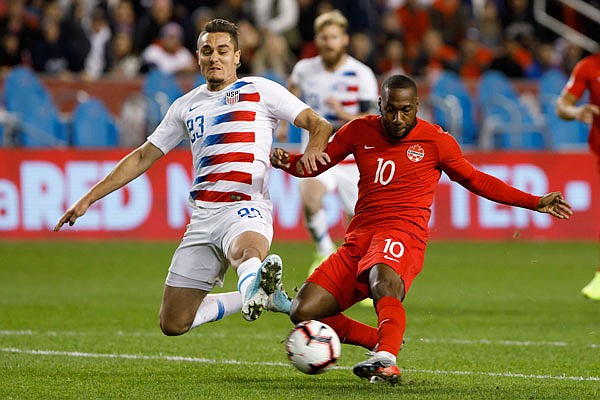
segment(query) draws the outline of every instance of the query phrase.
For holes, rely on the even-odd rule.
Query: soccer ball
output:
[[[334,365],[341,354],[341,346],[339,338],[335,331],[328,325],[319,321],[313,320],[300,322],[292,329],[287,338],[285,344],[288,358],[295,367],[302,372],[308,374],[319,374],[324,372]]]

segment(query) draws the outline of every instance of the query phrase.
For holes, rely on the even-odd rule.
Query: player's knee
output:
[[[296,324],[303,321],[314,319],[314,312],[312,312],[312,307],[308,303],[300,301],[293,301],[290,312],[290,318],[293,323]]]
[[[189,331],[191,325],[183,322],[184,321],[178,321],[168,320],[164,318],[160,318],[160,328],[163,333],[168,336],[178,336],[183,334]]]

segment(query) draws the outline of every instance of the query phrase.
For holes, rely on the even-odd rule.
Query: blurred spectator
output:
[[[406,57],[410,60],[414,59],[419,54],[422,40],[425,34],[430,28],[430,19],[427,9],[421,6],[417,0],[406,0],[404,4],[395,10],[399,23],[404,33],[404,44]]]
[[[556,69],[562,71],[560,56],[557,53],[552,43],[545,42],[547,43],[541,43],[535,50],[535,57],[536,61],[539,65],[540,75],[547,71]]]
[[[116,6],[110,8],[111,16],[111,21],[112,31],[115,33],[125,32],[132,36],[136,28],[136,16],[133,3],[129,0],[119,0]]]
[[[430,14],[431,26],[442,33],[443,40],[447,44],[457,48],[465,36],[466,30],[468,27],[468,23],[471,19],[471,12],[467,5],[459,0],[435,0],[430,10]]]
[[[68,77],[71,71],[79,71],[79,61],[73,56],[68,43],[61,34],[61,26],[59,22],[51,17],[42,21],[41,34],[41,39],[36,43],[32,49],[32,62],[34,70],[62,77]]]
[[[460,60],[459,75],[464,78],[479,78],[485,70],[487,70],[494,57],[493,51],[485,46],[481,43],[478,30],[474,28],[470,28],[465,37],[460,44]]]
[[[146,69],[150,69],[154,67],[165,73],[174,74],[181,72],[193,72],[198,71],[198,67],[197,62],[194,56],[183,44],[183,28],[176,23],[172,22],[163,26],[160,31],[159,40],[147,47],[143,52],[141,56]]]
[[[215,18],[215,15],[213,9],[208,7],[203,6],[198,8],[193,11],[190,18],[191,22],[191,34],[186,37],[186,47],[191,51],[195,53],[197,49],[197,41],[200,34],[204,29],[207,23],[211,20]]]
[[[242,0],[222,0],[214,9],[215,18],[223,19],[234,22],[237,24],[242,21],[249,21],[254,24],[254,18],[250,2]]]
[[[475,23],[480,35],[480,40],[482,45],[490,49],[494,50],[502,45],[503,30],[502,23],[498,9],[494,0],[486,0],[481,13],[475,18]]]
[[[134,35],[134,47],[135,51],[141,52],[157,39],[160,33],[161,28],[168,23],[174,21],[173,6],[172,0],[154,0],[151,6],[141,17],[136,26],[136,29]]]
[[[82,25],[83,21],[87,20],[86,8],[83,1],[72,2],[64,13],[61,8],[58,1],[46,2],[43,13],[44,18],[54,18],[60,22],[62,38],[67,44],[71,59],[70,70],[78,73],[84,69],[84,61],[90,50],[90,43]]]
[[[108,49],[112,35],[104,9],[97,7],[92,11],[89,25],[86,30],[87,35],[90,42],[90,50],[84,62],[84,70],[85,78],[93,80],[97,79],[103,75],[108,65]]]
[[[27,11],[25,0],[11,0],[6,3],[6,13],[0,17],[0,37],[11,36],[15,36],[17,40],[19,58],[27,57],[26,52],[27,54],[34,44],[35,39],[38,35],[39,29],[39,16]],[[10,47],[15,45],[14,38],[9,38],[7,43],[3,38],[3,43]],[[11,53],[13,50],[9,50]]]
[[[521,78],[525,77],[523,69],[517,60],[514,55],[518,49],[518,44],[514,38],[505,37],[500,47],[496,51],[494,58],[490,64],[489,69],[500,71],[510,78]]]
[[[301,46],[301,40],[300,33],[298,29],[299,15],[299,6],[297,0],[252,0],[252,4],[255,25],[260,32],[268,31],[282,36],[287,42],[288,46],[293,49],[294,54],[298,52]]]
[[[250,21],[246,20],[242,20],[237,24],[239,34],[238,38],[239,42],[239,49],[241,53],[240,59],[243,60],[237,70],[239,76],[244,76],[252,73],[252,69],[251,67],[255,53],[260,45],[261,37],[258,31]]]
[[[19,35],[9,32],[0,36],[0,75],[4,72],[12,67],[19,65],[23,63],[23,58],[20,49]]]
[[[454,48],[444,43],[441,32],[434,29],[430,29],[424,34],[422,46],[419,53],[413,62],[411,71],[413,75],[426,78],[430,82],[434,81],[441,72],[445,69],[457,71],[459,62],[458,53]]]
[[[115,34],[110,44],[108,55],[108,75],[120,78],[130,78],[134,77],[139,73],[142,63],[140,57],[133,52],[133,40],[130,34],[122,31]]]
[[[506,10],[502,18],[503,27],[505,35],[507,35],[515,37],[519,35],[530,36],[535,36],[541,34],[541,27],[536,21],[533,14],[533,2],[528,0],[508,0],[506,4]]]
[[[350,40],[348,52],[351,55],[359,61],[367,65],[371,70],[375,71],[377,66],[376,54],[374,45],[369,34],[365,32],[355,32],[350,35]]]
[[[263,34],[263,39],[261,44],[257,50],[252,61],[252,74],[262,76],[277,82],[285,86],[288,77],[291,72],[296,60],[294,55],[291,51],[285,39],[281,36],[268,31]]]
[[[378,64],[378,71],[382,76],[382,80],[391,75],[400,74],[406,75],[407,71],[404,58],[404,48],[401,41],[398,39],[391,39],[386,42],[384,49],[384,54]]]
[[[317,0],[298,0],[299,8],[299,15],[298,28],[301,42],[300,47],[297,51],[296,55],[300,58],[304,58],[316,56],[318,53],[314,40],[313,22],[317,15]]]

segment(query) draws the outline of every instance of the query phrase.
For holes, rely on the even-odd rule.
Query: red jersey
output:
[[[584,58],[577,63],[572,72],[569,80],[565,88],[566,91],[577,98],[581,98],[586,89],[589,91],[590,103],[600,107],[600,52]],[[594,153],[600,156],[600,115],[596,115],[593,120],[588,140],[590,148]]]
[[[496,202],[536,210],[540,198],[514,188],[494,177],[478,170],[465,159],[456,140],[440,127],[418,118],[415,127],[401,140],[392,140],[384,131],[381,116],[370,115],[349,122],[339,129],[325,151],[330,157],[332,162],[319,168],[312,176],[322,172],[345,159],[350,154],[354,154],[360,174],[358,199],[355,208],[355,214],[346,232],[383,227],[400,227],[421,241],[426,242],[432,202],[442,171],[455,181],[474,193]],[[294,167],[300,156],[292,154],[290,173],[299,176]]]

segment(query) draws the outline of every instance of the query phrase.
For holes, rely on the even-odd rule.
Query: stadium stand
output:
[[[530,105],[523,101],[514,88],[512,83],[502,72],[491,70],[484,73],[477,85],[478,99],[481,105],[482,123],[479,144],[483,149],[542,149],[551,147],[551,141],[544,120],[533,113]]]
[[[150,130],[157,126],[166,113],[171,103],[183,94],[183,90],[178,83],[174,75],[163,73],[157,69],[153,69],[144,77],[143,93],[148,102],[148,123]]]
[[[578,121],[569,121],[561,119],[555,112],[555,107],[556,101],[567,81],[568,77],[560,70],[553,69],[546,72],[540,77],[539,81],[538,96],[542,113],[545,119],[545,122],[549,129],[552,139],[553,148],[558,150],[585,149],[587,146],[587,140],[589,127],[583,123]]]
[[[453,134],[462,145],[472,146],[477,144],[477,129],[472,98],[465,85],[458,75],[452,71],[444,71],[432,85],[430,92],[430,100],[432,104],[432,109],[434,121]]]
[[[96,98],[91,97],[78,104],[73,113],[71,125],[72,129],[72,146],[80,148],[115,147],[118,145],[118,131],[115,123],[111,115],[101,101]]]
[[[50,95],[37,76],[28,67],[17,66],[7,74],[4,84],[4,93],[6,109],[14,121],[13,142],[24,147],[60,147],[67,146],[69,142],[67,124],[62,121]]]

